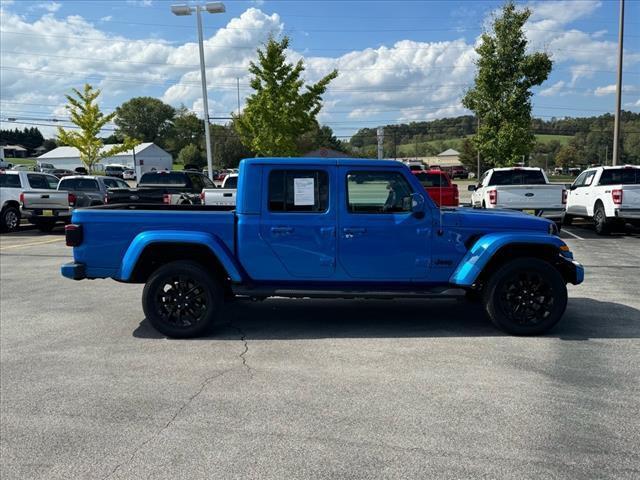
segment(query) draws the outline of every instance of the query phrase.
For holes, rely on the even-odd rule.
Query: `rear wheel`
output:
[[[11,232],[15,230],[19,227],[20,221],[20,212],[17,207],[11,206],[6,206],[2,211],[0,218],[0,227],[3,232]]]
[[[203,335],[215,324],[221,312],[224,301],[224,291],[219,281],[203,268],[200,264],[190,261],[176,261],[167,264],[155,271],[144,286],[142,301],[144,313],[153,327],[166,336],[176,338],[189,338]]]
[[[606,235],[610,233],[611,229],[610,223],[607,219],[604,207],[602,203],[598,202],[595,206],[594,211],[594,215],[593,219],[594,223],[594,227],[597,234],[602,235]]]
[[[550,263],[534,258],[521,258],[509,262],[497,270],[491,277],[484,291],[484,301],[487,314],[496,327],[510,334],[517,335],[536,335],[544,333],[553,327],[560,319],[566,309],[567,301],[567,293],[566,284],[560,273]]]

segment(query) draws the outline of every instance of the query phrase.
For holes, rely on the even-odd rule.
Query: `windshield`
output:
[[[539,185],[546,184],[545,178],[541,170],[507,170],[501,171],[494,171],[491,177],[489,185],[494,185],[498,186],[503,185]]]
[[[599,185],[634,184],[640,184],[640,168],[622,168],[618,169],[610,169],[604,170],[600,179]]]

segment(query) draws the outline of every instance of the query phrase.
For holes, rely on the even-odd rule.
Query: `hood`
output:
[[[483,230],[505,230],[514,231],[523,230],[549,233],[553,222],[543,218],[513,210],[501,209],[480,209],[468,207],[458,207],[460,208],[446,209],[442,209],[442,216],[443,226],[469,228]]]

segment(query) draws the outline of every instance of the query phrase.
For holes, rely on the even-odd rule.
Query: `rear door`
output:
[[[411,194],[415,193],[413,187],[401,171],[371,168],[354,168],[342,165],[339,169],[339,180],[345,186],[341,193],[345,196],[339,200],[338,248],[340,265],[352,279],[362,280],[405,282],[425,278],[429,275],[430,259],[431,214],[428,208],[423,215],[415,215],[411,210]]]
[[[331,201],[331,192],[330,183],[336,167],[324,166],[298,168],[294,166],[267,166],[263,176],[263,190],[267,191],[267,201],[263,202],[262,209],[260,232],[263,239],[292,278],[321,279],[330,277],[334,274],[336,261],[336,239],[335,228],[336,220],[335,201]]]

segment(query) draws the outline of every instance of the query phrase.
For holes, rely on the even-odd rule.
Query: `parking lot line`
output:
[[[57,242],[61,242],[65,240],[64,238],[54,238],[56,239],[51,239],[44,241],[28,243],[24,244],[5,246],[0,246],[0,252],[5,250],[25,247],[53,243]]]
[[[568,234],[577,239],[582,240],[586,240],[582,237],[578,236],[578,235],[573,233],[569,230],[567,228],[563,228],[563,230],[562,231]]]

